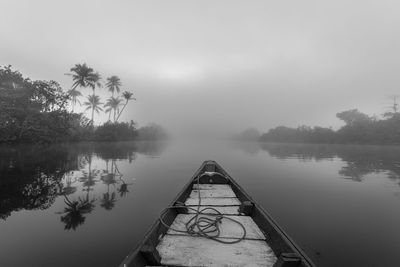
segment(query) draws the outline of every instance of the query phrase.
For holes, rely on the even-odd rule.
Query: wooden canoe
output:
[[[180,207],[168,209],[162,215],[163,224],[159,219],[155,222],[138,246],[123,260],[119,267],[166,266],[265,266],[284,267],[297,266],[306,267],[315,266],[305,254],[274,221],[269,214],[246,193],[216,161],[205,161],[170,205]],[[245,229],[245,238],[239,242],[232,244],[225,244],[204,237],[194,236],[181,232],[177,229],[184,229],[185,224],[193,217],[199,201],[197,197],[201,198],[201,207],[212,207],[225,216],[228,220],[221,219],[219,238],[228,242],[240,238],[243,231],[229,219],[240,222]]]

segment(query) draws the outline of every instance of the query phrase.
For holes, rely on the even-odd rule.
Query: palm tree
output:
[[[123,97],[126,101],[122,109],[118,114],[118,116],[116,120],[117,121],[130,100],[135,100],[137,99],[133,97],[133,93],[126,91],[122,94]]]
[[[74,67],[70,69],[71,73],[66,75],[71,75],[73,80],[73,82],[72,89],[76,89],[77,86],[85,88],[90,86],[90,85],[94,83],[93,78],[97,78],[95,76],[96,74],[93,69],[87,66],[86,63],[82,63],[84,64],[75,64],[75,66]]]
[[[113,97],[110,97],[107,101],[107,102],[104,106],[104,107],[108,107],[106,110],[106,112],[109,112],[109,122],[110,120],[111,110],[115,111],[114,112],[113,119],[114,117],[114,123],[116,120],[116,116],[119,112],[119,108],[122,104],[121,105],[122,100],[118,97],[117,98]]]
[[[94,112],[99,113],[99,111],[102,111],[102,108],[99,106],[103,103],[100,102],[100,97],[95,95],[90,95],[87,97],[88,101],[83,104],[88,107],[86,109],[86,110],[90,109],[92,110],[91,123],[93,126],[94,122]]]
[[[72,111],[71,110],[72,114],[74,112],[74,108],[76,104],[76,103],[80,103],[78,104],[81,105],[80,101],[78,99],[79,96],[82,96],[81,92],[77,90],[74,88],[69,90],[68,89],[68,93],[71,97]]]
[[[112,94],[113,97],[114,95],[115,90],[118,94],[120,91],[121,82],[119,77],[114,75],[108,78],[107,77],[107,81],[106,85],[109,90]]]
[[[73,82],[72,89],[72,93],[75,93],[77,86],[85,88],[88,87],[92,88],[93,92],[93,97],[92,95],[93,99],[95,95],[95,90],[96,86],[101,88],[101,77],[99,73],[94,71],[93,68],[88,67],[85,63],[81,64],[75,64],[75,66],[70,69],[71,73],[67,74],[72,76]],[[92,123],[93,125],[94,110],[93,108],[92,111]],[[74,108],[75,104],[73,101],[73,106]],[[71,95],[73,100],[75,98]],[[86,110],[89,109],[88,107]]]
[[[95,95],[95,90],[96,86],[99,87],[103,86],[102,85],[100,81],[101,81],[101,77],[99,73],[97,72],[95,73],[90,74],[88,82],[89,82],[88,85],[93,91],[93,95]]]
[[[111,121],[110,116],[111,118],[111,114],[112,108],[111,107],[112,103],[111,105],[112,101],[110,97],[109,100],[108,98],[105,105],[104,103],[104,108],[105,108],[104,112],[107,113],[109,113],[108,122],[110,122]]]

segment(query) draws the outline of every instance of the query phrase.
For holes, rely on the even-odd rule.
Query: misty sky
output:
[[[129,106],[122,120],[133,119],[141,125],[156,121],[173,132],[215,128],[220,132],[240,131],[248,127],[255,127],[263,131],[279,125],[295,126],[304,125],[341,126],[334,114],[354,107],[370,115],[383,113],[390,102],[388,96],[400,93],[400,2],[383,0],[369,1],[314,1],[300,0],[284,1],[182,0],[110,1],[0,0],[0,65],[11,65],[33,79],[57,80],[67,91],[72,83],[71,78],[64,75],[74,64],[85,62],[106,77],[117,75],[121,78],[124,90],[131,90],[139,100]],[[97,90],[104,100],[110,94],[104,89]],[[83,89],[83,95],[89,95],[90,89]],[[102,114],[103,121],[108,117]]]

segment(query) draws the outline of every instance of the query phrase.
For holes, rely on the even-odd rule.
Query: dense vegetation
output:
[[[365,144],[400,144],[400,114],[397,110],[397,105],[395,102],[391,112],[386,112],[381,120],[360,112],[356,109],[348,110],[339,113],[335,115],[346,124],[336,131],[330,128],[301,126],[297,128],[293,128],[281,126],[271,129],[260,137],[260,141],[265,142],[283,142],[306,143],[342,143]]]
[[[85,64],[76,64],[69,74],[73,79],[72,89],[64,91],[56,81],[34,81],[24,77],[20,72],[13,70],[10,66],[0,67],[0,143],[18,143],[22,142],[37,143],[46,143],[72,141],[119,141],[134,140],[139,134],[133,121],[129,123],[118,121],[122,113],[130,101],[135,99],[130,91],[125,91],[119,96],[121,85],[120,79],[115,75],[108,78],[105,85],[112,94],[104,105],[96,92],[96,88],[102,88],[101,76]],[[165,131],[159,126],[151,125],[140,130],[141,139],[150,139],[165,137]],[[88,95],[86,101],[82,104],[90,111],[91,119],[86,118],[83,113],[74,113],[75,106],[80,103],[79,98],[83,95],[79,89],[90,88],[92,92]],[[95,113],[103,112],[103,107],[108,116],[108,120],[104,125],[94,126]],[[143,134],[148,132],[149,127],[161,132],[157,133],[150,132],[148,137],[143,138]]]

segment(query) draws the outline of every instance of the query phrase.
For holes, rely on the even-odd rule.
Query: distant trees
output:
[[[135,126],[135,125],[132,120],[130,123],[123,122],[119,123],[118,122],[112,123],[109,122],[102,125],[98,127],[97,128],[94,133],[94,137],[93,139],[97,141],[126,141],[133,140],[136,138],[137,134]]]
[[[365,124],[371,121],[371,118],[367,115],[358,111],[357,109],[351,109],[353,110],[349,110],[341,112],[336,114],[336,117],[342,120],[346,123],[346,126],[352,126]]]
[[[82,95],[77,89],[78,87],[83,88],[92,88],[92,95],[87,96],[87,101],[83,104],[87,107],[86,110],[91,110],[91,122],[94,126],[94,112],[98,113],[104,110],[99,106],[102,105],[100,97],[95,94],[96,87],[102,87],[101,80],[101,75],[85,63],[81,64],[75,64],[67,75],[72,76],[73,83],[72,88],[68,91],[71,99],[72,112],[77,102],[80,103],[78,98]],[[104,112],[109,113],[108,122],[111,122],[111,114],[113,111],[113,123],[117,122],[120,116],[130,100],[134,99],[136,100],[131,92],[125,91],[122,95],[126,102],[120,112],[119,108],[122,104],[122,99],[118,95],[114,97],[115,93],[119,94],[122,84],[121,80],[118,76],[114,75],[107,78],[105,85],[111,93],[110,97],[103,106],[105,108]]]
[[[81,104],[78,98],[78,97],[82,96],[82,93],[75,88],[68,90],[68,93],[71,98],[71,102],[72,108],[71,112],[73,113],[74,111],[74,109],[76,105],[76,103]]]
[[[119,108],[121,105],[122,100],[119,98],[114,97],[110,97],[107,101],[105,105],[103,106],[107,109],[105,111],[109,113],[109,116],[108,121],[112,121],[110,119],[112,111],[114,113],[113,118],[114,123],[116,120],[116,115],[118,112]]]
[[[368,143],[373,138],[372,134],[374,126],[374,120],[365,114],[360,112],[356,109],[351,109],[353,110],[344,111],[336,114],[337,117],[345,122],[345,126],[344,126],[337,131],[338,139],[346,143]]]
[[[101,86],[100,79],[101,79],[100,75],[91,68],[86,65],[86,63],[82,63],[84,64],[75,64],[75,66],[70,69],[71,73],[67,74],[71,76],[72,76],[73,82],[72,89],[76,89],[78,86],[81,87],[85,88],[89,87],[93,89],[93,94],[95,94],[95,90],[96,86],[100,87]]]
[[[129,101],[134,100],[136,100],[136,98],[134,98],[132,93],[127,91],[125,91],[122,95],[126,102],[125,103],[121,111],[118,115],[116,120],[117,122],[119,118],[127,105]]]
[[[90,88],[93,90],[92,95],[87,96],[87,101],[83,104],[86,106],[86,110],[91,110],[91,125],[94,126],[94,113],[100,113],[104,109],[105,113],[108,113],[108,121],[94,130],[92,138],[99,140],[115,141],[120,140],[131,140],[135,137],[133,123],[117,123],[122,113],[130,100],[136,100],[131,92],[125,91],[122,95],[123,99],[118,95],[121,89],[122,85],[121,79],[117,76],[113,75],[107,78],[105,85],[111,93],[111,96],[107,99],[105,104],[102,103],[100,97],[95,94],[95,87],[101,87],[101,75],[85,63],[81,64],[75,64],[75,66],[70,69],[70,73],[68,75],[72,76],[73,83],[72,88],[69,92],[71,99],[72,110],[73,110],[77,101],[79,103],[78,97],[83,95],[77,91],[76,87],[86,88]],[[125,98],[125,104],[121,103]],[[113,118],[111,121],[111,116],[113,113]],[[123,106],[121,110],[119,108]]]
[[[161,126],[157,124],[150,124],[150,125],[142,127],[137,130],[137,140],[164,140],[168,138],[168,135],[165,129]]]
[[[114,95],[115,90],[118,94],[120,91],[121,82],[119,77],[114,75],[108,78],[107,77],[107,81],[106,85],[109,90],[112,94],[112,98]]]
[[[390,116],[380,120],[371,117],[355,109],[352,109],[335,114],[335,115],[346,124],[337,131],[335,131],[329,128],[303,126],[296,128],[281,126],[271,129],[260,137],[260,141],[265,142],[283,142],[306,143],[343,143],[366,144],[400,144],[400,114],[394,111]]]
[[[100,97],[95,95],[90,95],[87,97],[87,101],[83,104],[86,106],[86,110],[92,109],[91,110],[91,122],[92,126],[94,122],[94,112],[98,113],[101,111],[103,111],[101,107],[99,106],[104,103],[101,103],[100,101]]]
[[[264,134],[260,137],[260,141],[267,142],[291,142],[298,143],[296,142],[324,143],[334,143],[336,140],[335,132],[331,128],[315,127],[301,126],[297,128],[293,128],[282,126],[280,126],[273,129],[270,129],[268,133]]]
[[[101,109],[99,106],[100,102],[100,98],[95,95],[95,91],[96,87],[101,87],[101,81],[100,83],[101,78],[100,74],[96,72],[91,68],[86,65],[86,63],[81,64],[77,64],[69,70],[72,72],[68,75],[72,75],[73,82],[72,89],[68,91],[75,96],[72,99],[72,106],[74,107],[77,101],[80,101],[76,98],[82,94],[77,92],[76,88],[79,86],[85,88],[89,87],[93,90],[93,94],[87,97],[87,101],[83,104],[88,107],[85,110],[92,109],[92,116],[91,122],[93,126],[94,120],[94,110],[98,113]]]

